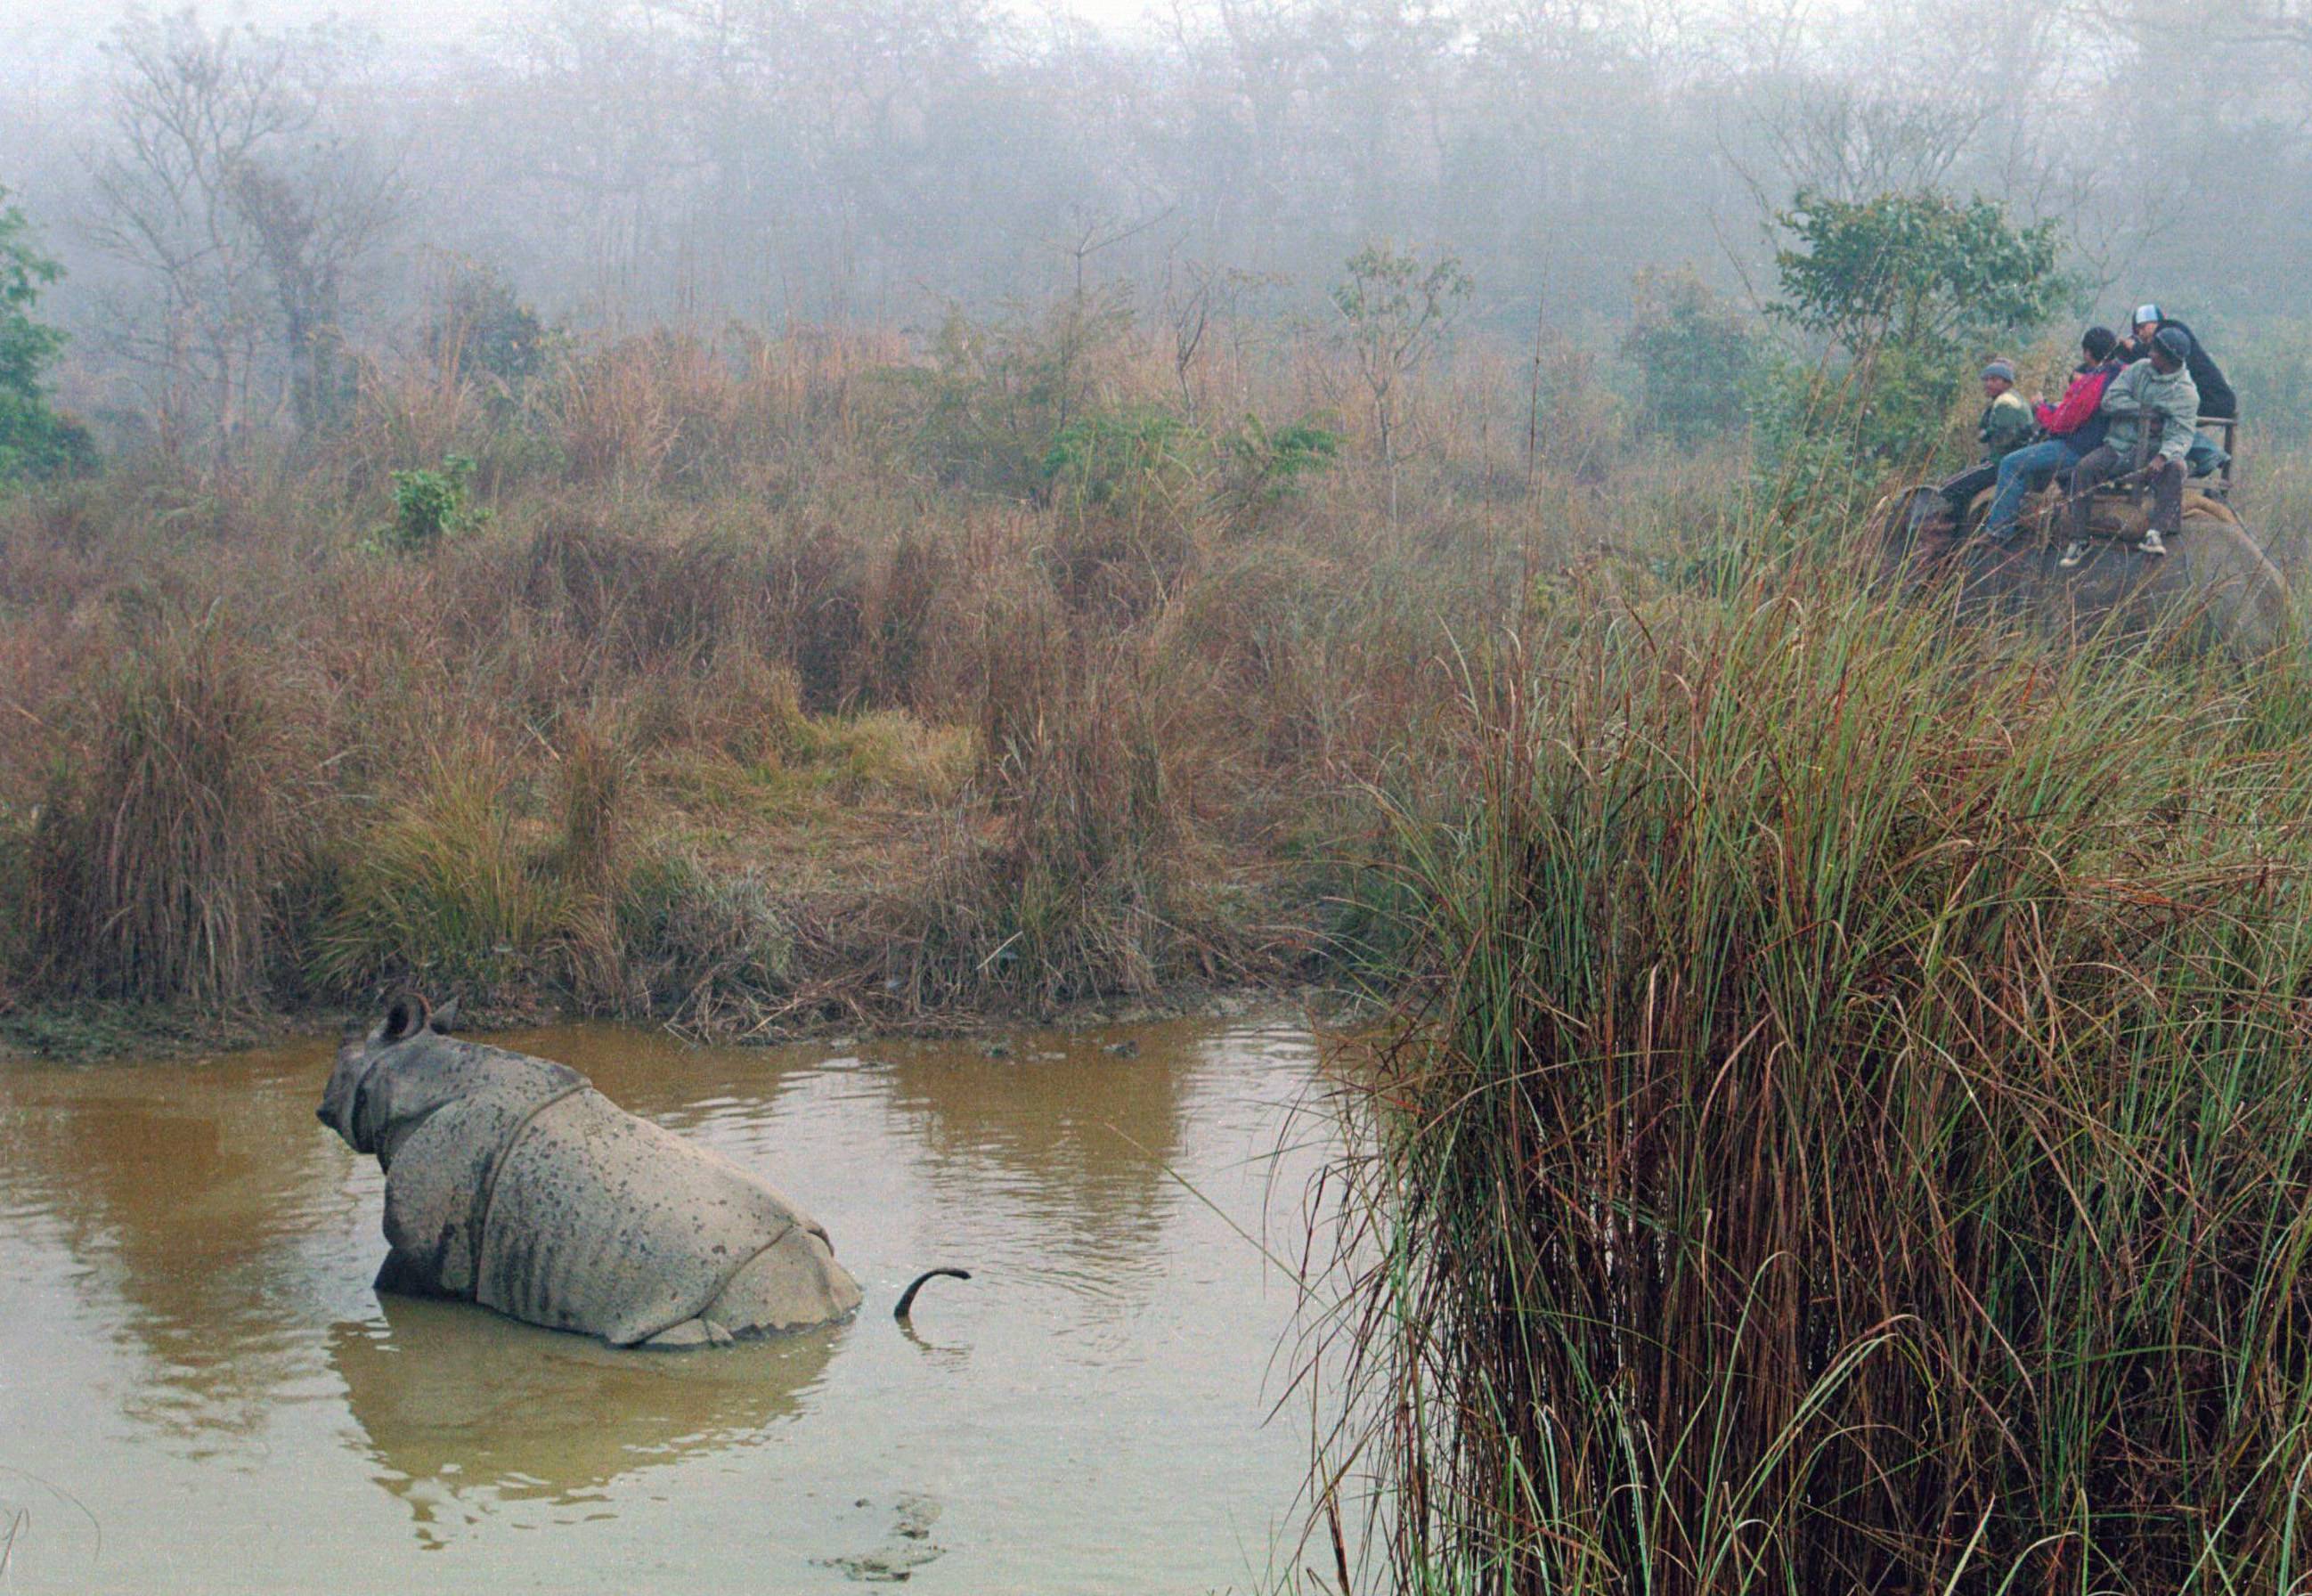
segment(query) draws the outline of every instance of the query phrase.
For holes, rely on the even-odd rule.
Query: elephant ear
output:
[[[381,1044],[390,1045],[419,1034],[427,1028],[430,1013],[428,1004],[422,995],[411,990],[398,996],[390,1006],[379,1033]]]

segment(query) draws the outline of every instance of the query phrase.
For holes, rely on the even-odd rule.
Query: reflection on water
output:
[[[445,1513],[463,1522],[504,1500],[606,1500],[606,1488],[631,1471],[671,1465],[694,1453],[763,1443],[824,1373],[842,1329],[712,1352],[644,1356],[485,1314],[461,1304],[387,1297],[380,1302],[383,1323],[340,1323],[328,1330],[329,1356],[378,1470],[373,1478],[411,1504],[423,1539],[438,1540]]]
[[[302,1086],[303,1073],[274,1059],[250,1074],[189,1065],[164,1085],[155,1072],[18,1070],[0,1077],[0,1242],[34,1223],[56,1235],[55,1277],[74,1282],[89,1305],[104,1307],[108,1337],[142,1355],[144,1376],[124,1394],[124,1409],[190,1456],[204,1457],[262,1426],[264,1412],[311,1369],[299,1354],[311,1314],[343,1294],[328,1271],[348,1258],[348,1232],[362,1205],[340,1161],[308,1136],[286,1134],[276,1109]],[[47,1089],[37,1095],[10,1090],[37,1081]]]
[[[854,1324],[722,1353],[624,1354],[457,1305],[375,1298],[381,1178],[312,1119],[329,1048],[323,1043],[204,1063],[82,1068],[0,1064],[0,1524],[26,1512],[0,1591],[539,1588],[839,1589],[898,1574],[931,1591],[1204,1591],[1260,1586],[1306,1459],[1306,1420],[1262,1425],[1295,1292],[1236,1232],[1297,1223],[1299,1197],[1324,1147],[1285,1124],[1309,1078],[1309,1048],[1292,1030],[1143,1029],[1137,1058],[1108,1056],[1101,1037],[1019,1039],[1012,1056],[911,1042],[739,1052],[685,1048],[657,1034],[585,1026],[504,1039],[580,1066],[617,1101],[756,1168],[822,1220],[869,1298]],[[973,1281],[934,1281],[918,1300],[912,1337],[888,1317],[899,1286],[933,1264],[970,1268]]]

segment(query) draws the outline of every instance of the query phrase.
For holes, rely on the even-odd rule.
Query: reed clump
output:
[[[568,882],[551,868],[544,848],[521,826],[499,764],[486,748],[467,747],[436,755],[412,788],[371,825],[349,835],[333,863],[325,911],[311,938],[307,969],[314,987],[325,993],[356,996],[402,982],[471,994],[477,1003],[495,1004],[547,974],[559,939],[574,924],[575,899]]]
[[[949,829],[930,886],[891,897],[868,933],[882,943],[883,988],[931,1010],[1002,999],[1039,1013],[1099,994],[1150,995],[1174,982],[1220,978],[1250,965],[1258,940],[1236,896],[1219,819],[1229,793],[1208,729],[1215,723],[1212,680],[1168,658],[1160,638],[1089,638],[1073,626],[1056,593],[1023,610],[999,607],[987,614],[976,785],[983,817]]]
[[[683,1033],[729,1040],[759,1035],[795,1012],[794,934],[772,890],[758,871],[716,872],[679,853],[664,853],[641,862],[626,881],[615,910],[630,1012],[653,1014]]]
[[[2283,1592],[2305,1578],[2300,1495],[2312,1469],[2312,1310],[2299,1276],[2312,1238],[2312,1100],[2303,1089],[2312,985],[2312,754],[2294,717],[2258,707],[2289,676],[1961,629],[1804,562],[1722,602],[1573,609],[1468,669],[1448,806],[1400,805],[1396,846],[1421,971],[1371,1078],[1371,1141],[1348,1168],[1362,1273],[1329,1350],[1345,1360],[1395,1589],[1501,1592]]]
[[[294,741],[244,643],[221,617],[165,623],[97,683],[82,736],[59,758],[24,849],[22,962],[31,989],[59,996],[215,1008],[252,1004],[265,994],[279,890],[304,851]]]

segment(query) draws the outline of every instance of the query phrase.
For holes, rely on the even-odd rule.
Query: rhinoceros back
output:
[[[489,1177],[501,1150],[542,1107],[586,1085],[582,1076],[564,1065],[429,1035],[402,1045],[406,1052],[365,1096],[367,1110],[378,1116],[379,1157],[389,1174],[384,1220],[386,1237],[398,1251],[419,1265],[439,1291],[466,1296],[473,1291]],[[416,1099],[425,1109],[416,1113],[398,1106],[397,1100]]]
[[[504,1149],[490,1181],[475,1290],[477,1302],[530,1322],[601,1336],[614,1345],[633,1345],[702,1312],[745,1265],[798,1231],[816,1228],[770,1188],[725,1159],[623,1110],[589,1086],[560,1097],[538,1111]]]

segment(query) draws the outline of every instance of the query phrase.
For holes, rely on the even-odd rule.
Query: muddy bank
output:
[[[1371,994],[1347,986],[1273,982],[1187,987],[1148,995],[1082,1000],[1039,1016],[1000,1010],[966,1010],[879,1022],[861,1015],[795,1016],[739,1034],[696,1031],[652,1015],[622,1017],[625,1023],[652,1024],[687,1042],[706,1046],[765,1048],[813,1042],[845,1044],[863,1038],[951,1040],[977,1046],[992,1058],[1027,1051],[1019,1037],[1035,1030],[1077,1032],[1178,1021],[1337,1027],[1353,1024],[1377,1011]],[[0,1060],[88,1063],[127,1058],[177,1059],[291,1044],[295,1039],[334,1035],[349,1022],[374,1020],[374,1008],[321,1004],[290,1010],[215,1013],[183,1005],[67,1003],[0,1014]],[[493,1033],[582,1023],[592,1018],[546,992],[524,999],[460,1005],[462,1031]]]

